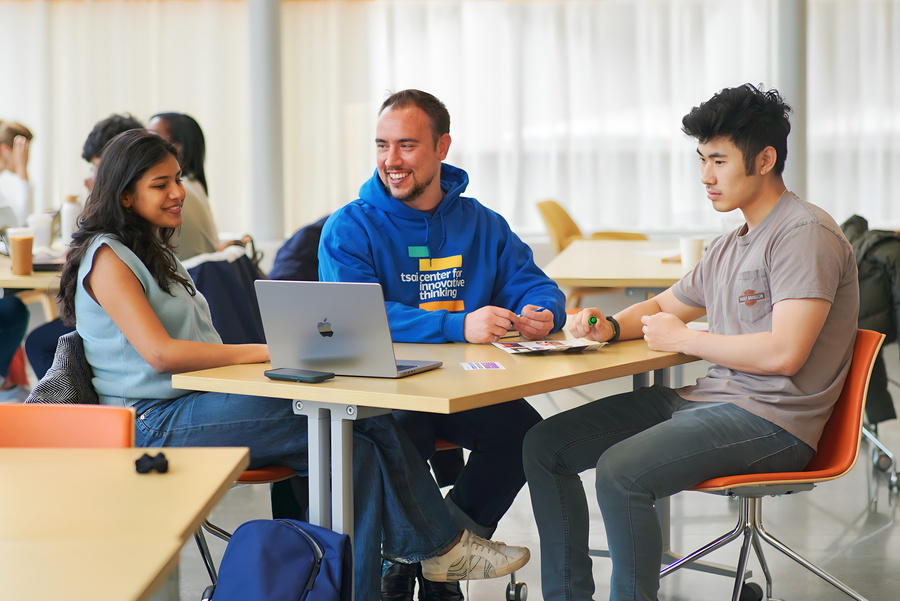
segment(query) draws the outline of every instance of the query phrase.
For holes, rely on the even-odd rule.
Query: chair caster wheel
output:
[[[752,582],[744,582],[740,594],[740,601],[762,601],[764,598],[761,586]]]
[[[873,462],[875,466],[880,470],[884,472],[888,472],[892,468],[893,464],[892,458],[887,455],[876,451],[873,458]]]
[[[523,582],[512,582],[507,586],[506,597],[506,601],[526,601],[527,597],[527,585]]]
[[[213,595],[215,587],[214,585],[210,585],[204,589],[202,594],[201,601],[210,601]]]

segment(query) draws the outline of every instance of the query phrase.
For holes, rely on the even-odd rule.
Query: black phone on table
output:
[[[331,372],[308,370],[289,368],[278,368],[264,371],[264,375],[271,379],[276,380],[311,383],[321,382],[332,378],[336,375]]]

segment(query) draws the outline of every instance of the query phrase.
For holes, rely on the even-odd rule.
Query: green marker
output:
[[[595,316],[591,316],[588,321],[589,325],[592,326],[596,324],[598,320]]]

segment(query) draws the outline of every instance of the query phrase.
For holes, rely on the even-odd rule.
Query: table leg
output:
[[[309,437],[309,452],[310,522],[353,537],[353,452],[353,421],[388,413],[390,409],[369,408],[350,404],[339,404],[300,400],[294,400],[293,413],[307,416]]]

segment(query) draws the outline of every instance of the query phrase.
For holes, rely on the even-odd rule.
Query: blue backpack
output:
[[[299,521],[289,519],[267,520],[261,519],[247,522],[237,528],[227,546],[221,564],[212,599],[216,601],[350,601],[352,588],[352,549],[347,535]]]

